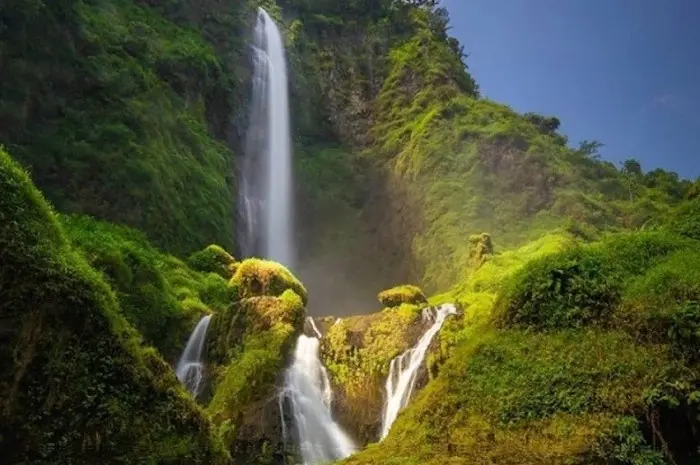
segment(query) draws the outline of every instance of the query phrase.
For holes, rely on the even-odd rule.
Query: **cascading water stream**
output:
[[[205,315],[198,323],[195,327],[188,340],[176,367],[176,376],[187,388],[196,398],[201,393],[204,370],[204,366],[202,357],[204,344],[211,315]]]
[[[302,334],[297,341],[292,365],[287,370],[285,376],[285,388],[279,405],[282,409],[285,398],[289,403],[295,432],[304,465],[310,465],[342,459],[352,454],[357,449],[353,442],[333,419],[330,411],[331,389],[327,372],[319,357],[320,339]],[[313,328],[315,333],[319,334],[312,319],[308,317],[307,321]],[[287,435],[287,429],[283,419],[283,433]]]
[[[244,256],[260,256],[277,261],[290,268],[294,266],[292,181],[292,165],[287,68],[284,45],[281,34],[276,24],[265,10],[260,7],[254,32],[254,43],[252,47],[253,72],[252,101],[246,144],[246,152],[241,173],[240,209],[244,227],[240,232],[239,242]]]
[[[433,323],[429,329],[425,332],[416,345],[391,361],[389,374],[385,386],[387,398],[382,423],[381,440],[387,436],[392,425],[399,413],[409,402],[416,380],[418,370],[423,362],[428,348],[434,337],[440,330],[447,316],[458,312],[453,304],[444,304],[436,309]],[[423,319],[427,319],[429,313],[423,311]]]

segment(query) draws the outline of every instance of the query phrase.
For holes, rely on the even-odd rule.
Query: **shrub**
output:
[[[579,247],[532,261],[511,278],[504,291],[497,300],[495,309],[499,323],[506,326],[527,326],[539,329],[551,329],[583,326],[607,321],[613,310],[619,304],[626,281],[652,267],[671,252],[689,246],[688,241],[674,235],[663,233],[625,233],[612,236],[600,243]]]

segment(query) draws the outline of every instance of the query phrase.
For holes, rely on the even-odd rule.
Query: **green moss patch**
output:
[[[383,291],[378,294],[377,297],[380,303],[386,307],[396,307],[402,304],[408,304],[419,305],[427,303],[427,299],[424,293],[419,287],[412,285],[401,285]]]
[[[235,271],[235,258],[227,252],[220,246],[213,244],[208,246],[204,249],[189,256],[187,260],[188,265],[194,270],[207,273],[216,273],[225,278],[230,279]]]
[[[240,291],[242,297],[250,297],[267,295],[272,296],[281,296],[288,288],[302,298],[304,305],[306,305],[308,297],[308,293],[303,285],[289,270],[279,263],[259,259],[251,258],[243,261],[238,265],[234,274],[231,280],[231,285],[237,287]]]

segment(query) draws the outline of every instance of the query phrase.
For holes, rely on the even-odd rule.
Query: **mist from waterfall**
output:
[[[207,331],[211,317],[211,315],[205,315],[197,324],[191,334],[187,342],[184,350],[176,366],[176,376],[187,388],[191,392],[195,398],[200,394],[203,386],[204,371],[203,354],[203,349]]]
[[[415,346],[392,360],[390,364],[390,371],[385,386],[387,398],[384,411],[380,439],[384,439],[388,434],[400,411],[407,406],[413,391],[419,369],[424,360],[428,347],[441,328],[447,316],[458,312],[453,304],[445,304],[438,307],[433,314],[424,310],[423,315],[424,319],[432,319],[433,323],[423,335]]]
[[[319,357],[320,341],[319,337],[309,336],[302,334],[297,341],[292,365],[285,372],[285,385],[280,404],[283,410],[283,400],[288,403],[292,421],[291,429],[294,433],[304,465],[311,465],[339,460],[348,456],[355,452],[356,446],[332,417],[331,412],[332,391],[328,374]],[[307,322],[315,335],[320,335],[312,319],[308,317]],[[288,434],[283,415],[283,433]]]
[[[293,242],[292,157],[290,138],[290,124],[287,69],[284,45],[280,30],[266,11],[259,8],[252,47],[253,74],[251,104],[246,142],[246,151],[241,170],[239,204],[242,228],[239,232],[239,243],[244,257],[258,256],[277,261],[290,268],[294,268],[295,258]]]

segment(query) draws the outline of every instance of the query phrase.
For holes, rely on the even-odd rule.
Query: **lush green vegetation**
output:
[[[376,440],[389,361],[411,346],[422,330],[420,305],[456,302],[464,314],[449,318],[430,352],[414,403],[400,415],[387,439],[350,459],[346,463],[398,463],[687,465],[698,462],[700,382],[700,186],[663,170],[645,172],[634,159],[617,166],[599,159],[597,141],[572,144],[560,132],[557,117],[518,112],[481,97],[465,65],[462,46],[449,36],[447,12],[431,0],[296,0],[224,2],[125,0],[9,0],[0,5],[0,139],[61,214],[55,214],[23,170],[0,150],[0,357],[7,362],[0,371],[0,456],[12,463],[230,463],[275,463],[285,460],[275,391],[309,301],[328,314],[368,311],[377,291],[400,281],[421,284],[387,289],[378,295],[384,311],[345,319],[327,329],[322,354],[334,384],[336,416],[362,443]],[[248,87],[247,42],[256,7],[262,3],[283,26],[290,65],[299,214],[300,281],[284,266],[258,259],[234,260],[234,154],[242,150]],[[213,314],[207,342],[208,386],[200,409],[180,387],[163,359],[174,362],[197,319]]]
[[[37,185],[60,211],[83,213],[140,228],[162,248],[179,253],[192,252],[213,241],[230,247],[233,231],[231,184],[232,178],[232,153],[212,136],[206,119],[227,85],[218,56],[196,31],[181,28],[130,0],[88,1],[69,0],[54,2],[12,0],[0,6],[0,39],[4,61],[0,74],[0,142],[12,150],[13,156],[30,170]]]
[[[629,464],[694,463],[698,458],[698,391],[700,379],[697,351],[699,317],[697,275],[700,266],[699,243],[664,230],[616,234],[589,244],[564,230],[520,249],[490,256],[478,268],[465,272],[465,281],[448,293],[433,298],[434,303],[447,300],[459,302],[464,309],[463,322],[447,322],[431,362],[437,375],[400,417],[381,447],[372,446],[346,463],[441,463],[452,460],[470,463],[618,463]]]
[[[142,347],[139,335],[121,314],[118,300],[101,275],[90,267],[82,255],[71,244],[51,209],[24,172],[0,149],[0,213],[5,220],[0,223],[0,318],[3,330],[0,334],[0,355],[4,361],[0,374],[0,453],[6,463],[88,464],[97,463],[229,463],[227,454],[216,436],[208,419],[179,385],[172,371],[154,350]]]
[[[205,314],[226,309],[237,296],[235,289],[229,287],[226,279],[214,273],[215,269],[189,268],[181,261],[154,248],[140,232],[122,226],[118,226],[85,217],[62,217],[62,223],[73,244],[80,249],[92,267],[103,272],[107,281],[116,292],[122,312],[126,318],[141,334],[146,342],[157,348],[169,361],[175,361],[195,323]],[[214,249],[225,258],[228,254],[217,246],[210,246],[194,256],[208,255]]]

